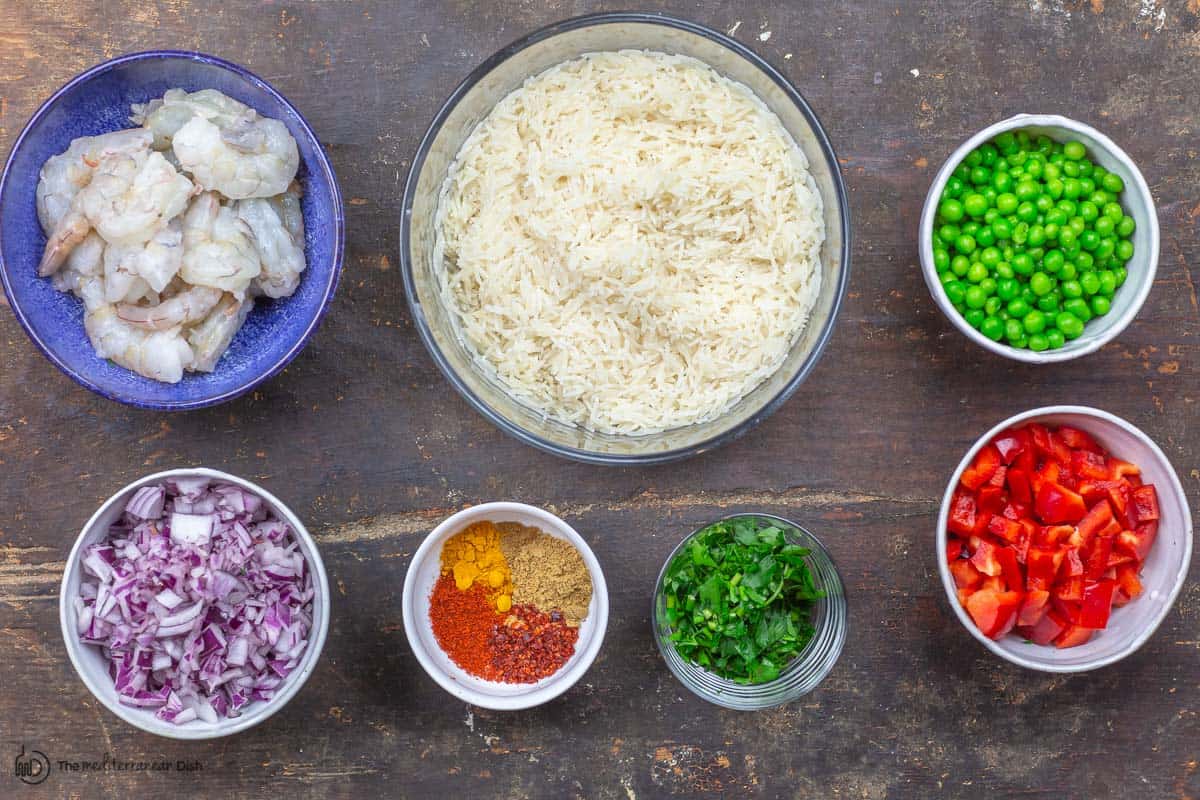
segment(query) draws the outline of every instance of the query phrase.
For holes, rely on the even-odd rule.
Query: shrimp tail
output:
[[[39,276],[46,277],[56,273],[70,254],[87,236],[91,229],[91,225],[82,213],[71,211],[63,218],[48,239],[38,270]]]

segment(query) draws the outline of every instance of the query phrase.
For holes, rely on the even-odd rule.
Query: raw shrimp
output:
[[[122,302],[135,303],[143,299],[151,299],[154,303],[156,294],[150,285],[137,271],[137,263],[144,249],[139,245],[127,246],[109,245],[104,249],[103,266],[104,298],[106,303],[117,303]]]
[[[90,310],[96,305],[104,302],[104,293],[103,278],[104,273],[103,258],[106,245],[100,236],[92,231],[68,256],[64,268],[55,273],[51,281],[58,291],[71,292],[83,299],[86,308]]]
[[[238,201],[235,205],[238,216],[247,223],[253,233],[254,243],[262,264],[262,272],[254,281],[256,287],[267,297],[277,298],[290,296],[299,284],[300,274],[305,268],[303,219],[299,211],[298,187],[293,183],[287,194],[269,200],[258,198]]]
[[[194,117],[178,130],[173,138],[173,149],[181,165],[206,189],[218,191],[230,199],[241,199],[273,196],[284,192],[295,177],[300,162],[296,142],[282,121],[257,116],[253,119],[240,118],[223,128],[202,117]]]
[[[221,205],[214,192],[206,192],[197,196],[192,202],[183,218],[183,233],[184,255],[180,275],[188,284],[216,287],[243,298],[252,280],[260,274],[261,263],[253,242],[253,234],[248,226],[230,207]]]
[[[191,348],[177,329],[149,332],[141,330],[122,321],[112,305],[102,305],[84,315],[85,329],[98,356],[112,360],[117,364],[151,379],[172,383],[180,381],[185,368],[190,366],[193,360]]]
[[[205,320],[192,328],[187,335],[187,339],[193,350],[193,362],[190,368],[196,371],[212,372],[237,332],[242,326],[253,306],[253,299],[240,300],[227,293]]]
[[[116,306],[116,314],[122,321],[146,330],[164,330],[193,323],[203,319],[222,297],[222,291],[216,288],[201,286],[193,286],[179,292],[155,305],[137,305],[122,303]]]
[[[109,245],[108,257],[119,263],[121,272],[135,275],[143,279],[154,292],[162,293],[182,267],[183,252],[182,241],[183,237],[181,220],[177,218],[157,230],[149,241],[144,244],[126,245]],[[119,298],[115,296],[111,302],[117,302]]]
[[[66,151],[48,159],[42,167],[36,193],[38,217],[44,232],[49,235],[67,213],[76,194],[91,181],[93,171],[103,157],[118,153],[131,154],[148,149],[152,138],[149,132],[139,129],[117,131],[93,137],[81,137],[73,140]]]
[[[74,198],[70,209],[49,236],[39,269],[41,276],[52,274],[93,227],[108,243],[122,245],[143,244],[153,238],[160,228],[183,211],[194,190],[193,183],[175,170],[159,152],[147,151],[133,154],[110,154],[101,159],[90,181]]]
[[[171,148],[173,136],[191,119],[198,116],[211,121],[223,129],[232,126],[235,121],[242,118],[254,119],[258,115],[255,110],[214,89],[206,89],[191,93],[176,88],[168,90],[161,99],[155,99],[145,104],[133,104],[130,118],[133,123],[144,127],[153,133],[153,146],[157,151]]]

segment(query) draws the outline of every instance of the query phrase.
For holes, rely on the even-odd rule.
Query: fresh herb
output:
[[[660,617],[670,630],[670,639],[680,656],[715,674],[742,684],[758,684],[776,679],[784,667],[801,652],[815,632],[810,619],[812,603],[825,595],[816,585],[805,560],[811,551],[788,541],[784,530],[767,520],[741,517],[712,524],[698,533],[670,563],[664,581],[665,603]]]

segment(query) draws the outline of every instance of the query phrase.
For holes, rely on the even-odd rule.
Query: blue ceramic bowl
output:
[[[334,294],[342,263],[344,247],[344,210],[335,175],[318,139],[300,113],[270,85],[237,65],[203,54],[175,51],[153,51],[122,56],[95,66],[71,80],[39,108],[16,141],[0,180],[0,279],[17,320],[48,359],[81,385],[106,397],[135,406],[167,410],[191,409],[217,404],[245,392],[282,370],[302,349],[319,324]],[[213,373],[187,373],[179,383],[168,384],[150,380],[96,356],[82,326],[83,304],[72,295],[55,291],[49,280],[37,277],[36,271],[45,242],[36,214],[35,190],[42,164],[51,156],[64,151],[75,138],[129,127],[130,104],[148,101],[176,87],[191,91],[214,88],[256,109],[261,114],[283,121],[297,142],[301,159],[298,177],[304,188],[302,207],[305,223],[307,268],[293,296],[272,301],[262,297]]]

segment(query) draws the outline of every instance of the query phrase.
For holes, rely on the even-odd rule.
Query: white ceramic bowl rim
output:
[[[519,710],[541,705],[566,692],[585,674],[595,660],[605,636],[609,609],[606,583],[598,560],[584,538],[561,518],[540,508],[517,502],[491,502],[465,508],[448,517],[428,534],[412,557],[406,576],[403,592],[403,621],[410,648],[425,671],[442,688],[455,697],[477,706],[494,710]],[[418,633],[416,582],[417,567],[427,558],[439,558],[443,535],[458,531],[467,518],[485,518],[489,514],[520,514],[548,533],[560,534],[578,550],[591,576],[596,609],[595,630],[575,662],[530,691],[515,695],[493,695],[456,681],[441,668],[428,653]]]
[[[151,474],[134,481],[111,496],[85,523],[68,557],[60,589],[59,613],[61,630],[69,657],[80,679],[101,703],[124,721],[147,732],[168,738],[183,740],[202,740],[222,737],[246,730],[267,719],[286,705],[305,683],[315,668],[326,641],[330,620],[329,605],[330,595],[326,571],[315,542],[295,514],[275,496],[251,481],[217,470],[206,468],[178,468]],[[97,678],[83,662],[83,649],[95,646],[82,643],[78,637],[73,599],[68,593],[72,575],[81,570],[80,557],[84,544],[100,520],[114,505],[125,502],[134,489],[178,476],[203,476],[217,481],[233,483],[261,497],[281,519],[291,526],[298,542],[307,550],[306,559],[313,572],[315,592],[325,602],[313,606],[320,613],[314,620],[308,647],[300,664],[284,681],[275,696],[269,701],[251,703],[240,717],[221,720],[215,724],[196,721],[180,725],[158,720],[152,710],[128,707],[119,703],[113,686],[106,674]]]
[[[936,302],[955,327],[975,343],[996,354],[1026,363],[1043,364],[1066,361],[1095,352],[1122,333],[1140,311],[1153,285],[1159,259],[1160,235],[1155,203],[1145,179],[1133,160],[1110,138],[1089,125],[1060,115],[1018,114],[983,129],[967,140],[948,157],[936,175],[925,200],[919,228],[919,254],[924,278]],[[1073,131],[1091,140],[1126,169],[1133,180],[1126,188],[1134,193],[1137,203],[1146,209],[1149,226],[1147,233],[1149,248],[1145,256],[1147,268],[1135,286],[1131,280],[1123,289],[1136,290],[1135,297],[1124,313],[1115,318],[1104,317],[1106,329],[1082,344],[1072,347],[1070,342],[1063,348],[1036,352],[993,341],[971,326],[954,307],[941,283],[933,259],[932,235],[940,197],[956,166],[973,150],[1002,132],[1031,127],[1061,128]]]
[[[943,496],[937,527],[935,558],[947,598],[958,619],[973,637],[998,656],[1025,668],[1053,673],[1071,673],[1088,671],[1110,665],[1135,652],[1152,636],[1172,608],[1185,583],[1190,566],[1193,547],[1193,525],[1185,494],[1176,472],[1163,452],[1145,433],[1130,423],[1106,411],[1086,406],[1058,405],[1037,408],[1020,413],[998,423],[980,437],[968,451],[954,472]],[[1169,487],[1157,487],[1164,495],[1168,489],[1182,505],[1186,527],[1183,538],[1184,550],[1180,565],[1172,580],[1166,600],[1151,621],[1132,642],[1122,650],[1086,663],[1065,665],[1032,660],[1004,648],[981,632],[958,600],[957,588],[944,556],[947,543],[947,526],[950,504],[963,472],[980,450],[998,434],[1009,428],[1035,419],[1056,415],[1079,415],[1091,417],[1114,425],[1141,441],[1165,467],[1170,483]]]

